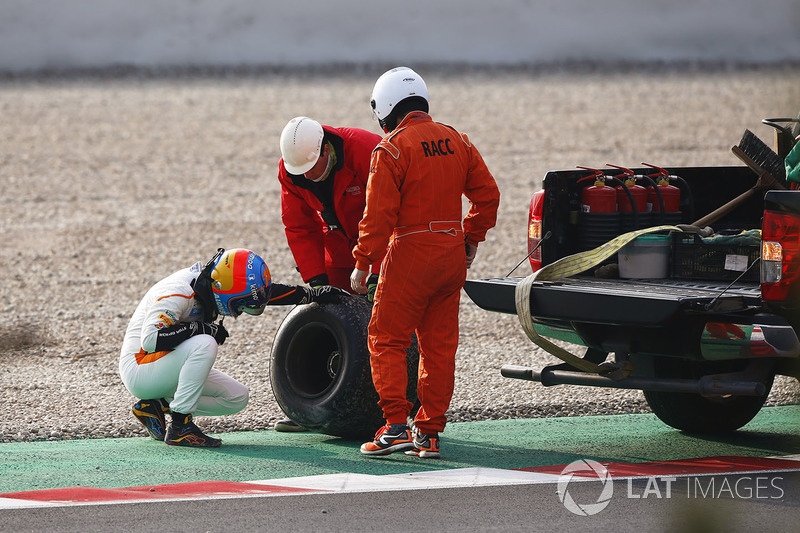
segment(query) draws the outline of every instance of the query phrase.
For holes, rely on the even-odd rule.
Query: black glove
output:
[[[342,297],[342,296],[349,295],[349,293],[340,288],[328,285],[320,287],[314,288],[299,287],[306,293],[300,303],[304,304],[312,302],[323,303],[339,303]]]
[[[367,291],[366,295],[369,302],[373,302],[378,283],[379,277],[376,273],[372,273],[368,278],[366,283]]]
[[[324,273],[313,277],[307,281],[308,285],[313,288],[318,288],[326,285],[330,285],[328,274]]]
[[[465,242],[466,260],[467,270],[471,267],[476,255],[478,247],[477,244],[471,244]]]
[[[197,322],[191,322],[190,327],[194,329],[192,335],[202,334],[206,334],[210,335],[214,338],[218,345],[222,345],[230,334],[221,322],[217,324],[215,323],[201,322]]]
[[[170,351],[189,338],[201,334],[208,334],[214,337],[218,345],[222,345],[229,334],[222,324],[222,320],[218,325],[210,322],[192,321],[190,322],[181,322],[172,326],[161,328],[158,330],[156,342],[156,351]]]

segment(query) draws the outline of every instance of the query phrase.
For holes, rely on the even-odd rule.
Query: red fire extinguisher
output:
[[[657,180],[657,190],[652,187],[648,188],[648,194],[647,199],[648,203],[652,204],[652,210],[655,212],[661,212],[661,203],[663,202],[665,213],[675,213],[680,211],[680,205],[681,193],[679,188],[670,184],[670,175],[667,170],[647,163],[641,163],[658,171],[653,174],[648,174],[649,177]],[[659,200],[659,192],[660,194],[661,202]]]
[[[636,177],[633,170],[623,167],[610,164],[606,165],[622,170],[625,176],[617,177],[625,184],[616,187],[618,210],[622,213],[627,213],[635,211],[640,214],[648,212],[647,205],[647,189],[640,185],[636,184]],[[631,196],[633,199],[633,205],[631,202]]]
[[[604,174],[601,170],[579,166],[580,169],[591,171],[593,174],[579,178],[578,182],[593,180],[592,185],[582,185],[581,198],[581,211],[578,221],[577,247],[579,251],[590,250],[598,247],[609,241],[620,234],[621,222],[621,215],[617,210],[617,198],[616,189],[607,183],[617,180]]]
[[[583,213],[617,213],[617,194],[614,188],[606,184],[606,176],[601,170],[578,166],[577,168],[593,171],[593,175],[579,179],[578,182],[594,179],[594,184],[583,188],[581,199],[582,204],[581,207]]]

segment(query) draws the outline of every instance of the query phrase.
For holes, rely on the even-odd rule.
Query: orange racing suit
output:
[[[495,225],[500,192],[480,154],[467,137],[449,126],[434,122],[428,114],[417,111],[407,115],[394,131],[385,137],[372,153],[365,212],[359,226],[359,240],[353,252],[357,269],[367,271],[385,252],[368,332],[372,377],[387,424],[405,423],[412,407],[406,397],[407,381],[406,354],[413,332],[417,334],[420,356],[417,390],[421,407],[415,418],[416,425],[423,433],[437,433],[443,430],[454,387],[455,357],[458,344],[458,318],[460,291],[466,278],[466,243],[476,244],[484,240],[487,231]],[[462,194],[470,200],[471,207],[462,224]]]

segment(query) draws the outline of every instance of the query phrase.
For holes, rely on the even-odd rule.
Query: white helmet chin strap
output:
[[[333,163],[333,159],[329,153],[327,160],[327,164],[325,170],[318,179],[309,180],[317,183],[323,181],[328,177],[332,168]]]

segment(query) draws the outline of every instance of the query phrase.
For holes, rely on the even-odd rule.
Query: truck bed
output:
[[[755,283],[738,283],[731,286],[720,282],[665,279],[651,280],[619,279],[602,279],[586,276],[576,276],[552,281],[535,282],[531,288],[531,314],[535,317],[540,316],[549,319],[601,324],[654,326],[667,323],[680,314],[693,313],[720,313],[740,311],[749,307],[756,307],[761,304],[759,285]],[[471,300],[485,310],[505,313],[516,314],[515,297],[516,286],[523,277],[467,280],[464,288]]]
[[[537,335],[583,346],[598,360],[610,354],[703,361],[734,360],[775,357],[796,358],[800,352],[800,343],[795,332],[797,308],[762,302],[759,270],[750,270],[761,247],[736,243],[713,244],[672,234],[667,279],[612,279],[594,276],[595,272],[613,273],[611,256],[604,264],[567,278],[529,283],[529,300],[523,320],[531,322]],[[681,189],[680,212],[644,220],[618,219],[610,222],[598,216],[589,219],[582,202],[582,192],[591,171],[571,170],[548,172],[543,181],[544,194],[538,198],[537,214],[541,223],[535,233],[542,236],[539,257],[531,256],[531,267],[544,268],[562,259],[597,248],[638,226],[689,224],[753,187],[753,173],[748,167],[685,167],[667,169]],[[517,314],[516,290],[523,277],[467,280],[464,291],[474,303],[488,311]],[[751,194],[747,200],[712,223],[714,234],[736,236],[761,227],[765,198]],[[746,256],[750,267],[742,273],[725,268],[729,255]],[[773,209],[784,209],[792,213],[800,211],[799,206],[775,199]],[[769,191],[766,196],[776,195],[796,197],[793,191]],[[636,174],[646,174],[648,169],[633,169]]]

